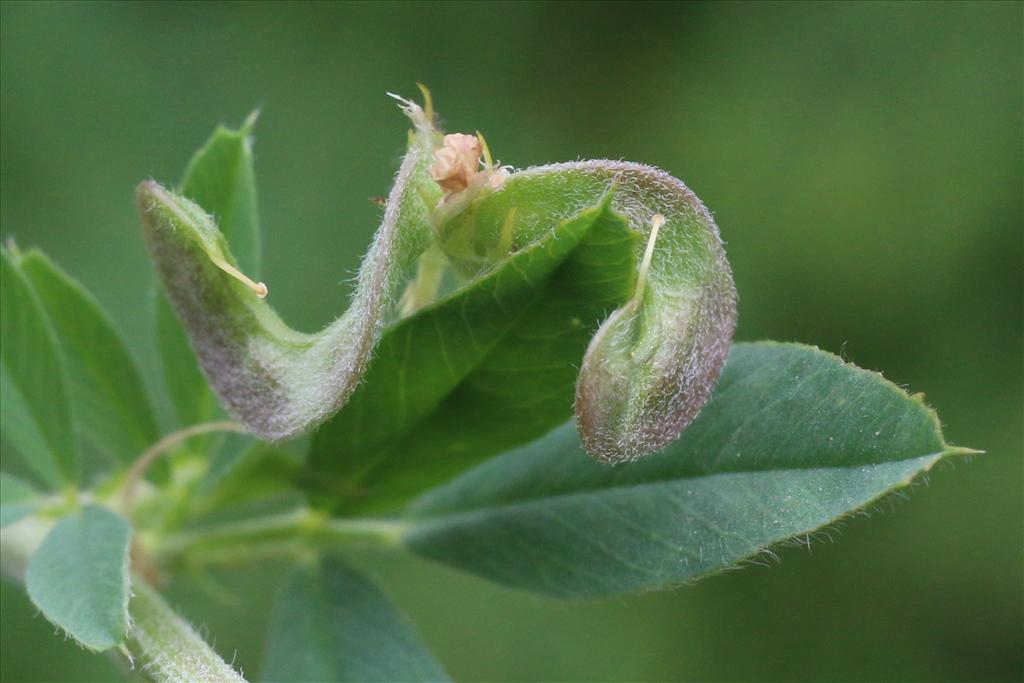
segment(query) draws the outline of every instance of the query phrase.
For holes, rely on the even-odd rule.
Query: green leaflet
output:
[[[397,177],[381,227],[361,269],[355,295],[345,314],[318,334],[301,334],[287,327],[255,293],[226,272],[237,265],[213,219],[200,206],[149,181],[140,184],[137,194],[144,232],[159,275],[177,313],[189,334],[196,354],[226,408],[256,434],[270,440],[288,438],[320,422],[344,404],[360,378],[402,282],[430,239],[426,201],[437,201],[441,192],[425,172],[436,135],[417,106],[408,105],[418,128]]]
[[[190,160],[181,185],[181,194],[197,204],[216,219],[218,228],[230,244],[241,269],[255,277],[259,275],[261,254],[251,135],[257,117],[254,111],[237,131],[219,126],[208,141]],[[185,426],[211,420],[219,411],[217,401],[196,362],[187,338],[165,297],[162,293],[156,300],[155,317],[157,342],[163,366],[165,384],[172,399],[180,424]]]
[[[129,463],[159,437],[148,397],[134,362],[110,319],[88,292],[40,252],[34,250],[26,253],[18,264],[43,304],[57,334],[66,362],[77,428],[108,462]]]
[[[431,653],[421,644],[412,627],[375,585],[339,560],[326,556],[313,565],[295,569],[280,593],[272,616],[261,680],[270,683],[303,683],[318,681],[335,683],[448,681],[448,677]]]
[[[245,504],[294,499],[296,503],[303,500],[297,485],[301,466],[298,458],[273,445],[255,441],[250,438],[238,439],[241,435],[231,435],[225,445],[211,460],[209,469],[191,497],[193,513],[222,512],[227,508],[234,508]]]
[[[906,484],[945,456],[963,451],[944,443],[935,414],[917,397],[912,397],[874,373],[859,369],[817,349],[791,344],[762,343],[736,345],[714,396],[691,427],[665,451],[639,462],[608,468],[584,456],[574,425],[564,426],[539,441],[484,464],[417,500],[409,510],[405,543],[416,553],[508,585],[561,597],[593,597],[660,588],[715,572],[755,555],[771,544],[810,533]]]
[[[81,473],[81,464],[73,432],[64,362],[51,323],[30,284],[16,264],[16,256],[4,248],[0,248],[3,302],[0,312],[0,388],[3,398],[0,402],[0,429],[4,438],[25,458],[28,465],[52,488],[76,483]]]
[[[570,416],[578,363],[601,320],[630,296],[634,289],[636,236],[609,207],[615,192],[610,190],[600,204],[566,220],[448,298],[389,328],[382,338],[364,380],[345,408],[315,434],[309,458],[315,481],[333,493],[335,512],[392,508],[415,493],[443,481],[483,459],[540,436]]]
[[[50,621],[91,650],[102,651],[123,643],[129,625],[128,604],[130,591],[129,562],[131,528],[127,521],[103,507],[90,505],[61,519],[54,527],[30,560],[25,577],[27,591],[32,601]]]
[[[229,243],[240,268],[254,277],[258,277],[261,266],[261,248],[252,146],[252,134],[258,113],[254,111],[236,131],[219,125],[204,146],[197,151],[186,168],[179,193],[196,203],[215,218],[219,229]]]
[[[38,492],[28,483],[6,473],[0,472],[0,527],[4,527],[34,513],[42,501]]]

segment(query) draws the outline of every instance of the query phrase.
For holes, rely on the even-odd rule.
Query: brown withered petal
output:
[[[483,148],[478,138],[471,135],[457,133],[445,135],[443,139],[443,146],[433,152],[435,162],[429,167],[428,172],[447,194],[455,193],[466,189],[478,171]]]

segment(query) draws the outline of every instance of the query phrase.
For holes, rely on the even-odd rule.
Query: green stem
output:
[[[127,647],[141,660],[144,672],[158,683],[245,683],[245,679],[211,649],[199,634],[168,605],[159,594],[143,582],[136,580],[133,586],[134,594],[129,607],[134,622],[128,634]]]
[[[400,521],[381,519],[334,519],[306,508],[301,508],[291,512],[218,525],[172,535],[160,540],[153,549],[153,555],[159,563],[164,565],[183,560],[196,564],[244,564],[272,557],[295,557],[320,549],[362,541],[366,541],[393,546],[399,543],[407,526]]]

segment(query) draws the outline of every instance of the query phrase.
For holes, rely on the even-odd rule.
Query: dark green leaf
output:
[[[19,265],[43,304],[53,324],[65,358],[77,427],[98,452],[117,462],[129,463],[159,437],[146,391],[134,362],[110,319],[87,291],[38,251],[30,251],[22,258]]]
[[[129,624],[128,605],[130,591],[129,560],[131,528],[127,521],[103,507],[91,505],[59,520],[30,560],[26,574],[26,585],[30,598],[50,621],[91,650],[102,651],[123,643]]]
[[[72,426],[65,367],[51,323],[30,284],[16,264],[16,256],[2,248],[2,280],[3,304],[0,308],[0,388],[2,392],[0,403],[0,428],[5,439],[22,455],[37,474],[52,487],[76,483],[80,474],[81,466]]]
[[[8,474],[0,472],[0,527],[4,527],[32,514],[38,507],[41,502],[39,494],[30,484]]]
[[[172,402],[179,425],[183,427],[213,420],[220,412],[218,402],[199,366],[194,352],[164,294],[160,292],[154,301],[154,318],[157,346],[162,363],[164,385]]]
[[[238,130],[219,127],[188,164],[181,186],[181,193],[215,218],[219,230],[231,244],[233,253],[243,271],[257,278],[260,268],[260,236],[251,137],[256,117],[255,111]],[[181,424],[189,425],[209,421],[220,412],[216,399],[200,369],[186,336],[162,292],[156,299],[156,327],[158,347],[163,363],[165,382]]]
[[[437,661],[419,640],[412,627],[373,583],[335,558],[324,558],[317,564],[296,569],[288,579],[279,597],[272,616],[261,680],[276,683],[332,683],[380,681],[387,682],[445,681],[449,679]]]
[[[604,202],[562,222],[537,241],[500,263],[492,272],[460,290],[442,302],[398,323],[384,334],[362,384],[345,407],[315,435],[309,456],[317,481],[330,487],[336,511],[392,507],[415,493],[443,481],[483,459],[540,436],[571,416],[578,364],[602,318],[628,298],[634,289],[636,236],[621,217],[610,210],[608,195]]]
[[[711,401],[683,436],[663,452],[636,463],[612,467],[595,463],[582,452],[574,425],[567,425],[531,445],[484,464],[413,503],[406,543],[417,553],[511,586],[557,596],[599,596],[653,589],[700,577],[754,556],[772,544],[810,533],[906,484],[946,455],[962,451],[945,445],[935,413],[876,373],[861,370],[817,349],[793,344],[737,344]]]

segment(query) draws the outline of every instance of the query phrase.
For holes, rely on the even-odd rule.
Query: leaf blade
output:
[[[148,396],[135,363],[108,315],[85,289],[40,252],[32,250],[23,257],[19,265],[42,302],[57,333],[69,373],[69,382],[77,427],[98,451],[121,463],[129,463],[158,438],[158,432]]]
[[[718,389],[700,417],[673,446],[642,461],[609,469],[584,457],[574,427],[565,426],[531,446],[493,460],[415,501],[407,516],[415,522],[405,540],[414,552],[512,586],[564,597],[591,597],[659,588],[724,569],[788,538],[806,534],[904,484],[948,453],[933,412],[875,374],[849,367],[830,355],[794,344],[739,344],[734,349]],[[849,416],[850,406],[862,412]]]
[[[4,472],[0,472],[0,527],[5,527],[18,521],[32,514],[42,502],[38,492],[30,484]]]
[[[0,382],[3,386],[3,399],[0,403],[0,424],[5,438],[20,452],[27,462],[46,483],[55,488],[77,482],[82,470],[73,429],[65,366],[52,325],[31,285],[16,263],[16,255],[1,247],[2,283],[0,287],[4,294],[0,326]]]
[[[220,230],[232,246],[232,252],[243,270],[257,277],[261,268],[261,240],[258,219],[258,208],[252,145],[252,134],[258,114],[255,110],[237,130],[219,126],[204,145],[194,155],[187,166],[181,184],[181,194],[199,205],[216,219]]]
[[[386,330],[363,382],[343,409],[315,434],[308,459],[318,479],[330,482],[335,512],[378,510],[393,506],[486,458],[544,433],[571,416],[576,367],[603,315],[627,299],[633,288],[635,236],[619,215],[610,210],[610,194],[597,205],[557,224],[545,238],[529,245],[449,297]]]
[[[304,498],[296,483],[301,473],[301,459],[272,445],[249,439],[239,440],[232,445],[230,437],[222,448],[213,456],[208,470],[192,495],[193,515],[201,516],[213,513],[220,513],[250,503],[266,506],[275,502],[301,504]]]
[[[131,528],[127,521],[103,507],[91,505],[59,520],[29,562],[25,578],[27,591],[32,601],[48,619],[90,650],[103,651],[123,643],[129,626],[128,603],[130,593],[129,556]]]
[[[422,645],[409,622],[390,603],[381,591],[366,578],[335,558],[328,557],[311,566],[297,568],[288,579],[275,606],[271,622],[261,680],[275,683],[315,681],[342,683],[352,681],[448,681],[448,677],[431,653]]]

